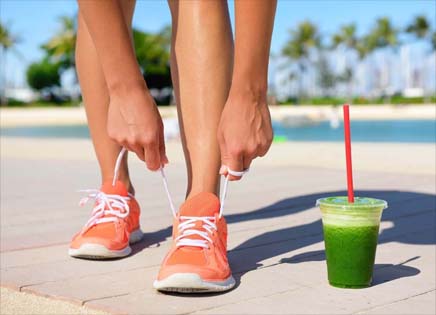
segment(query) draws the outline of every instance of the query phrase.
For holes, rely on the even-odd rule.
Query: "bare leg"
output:
[[[88,120],[88,124],[94,147],[101,171],[102,182],[112,180],[114,175],[113,172],[116,159],[121,149],[119,145],[109,138],[107,131],[107,120],[109,100],[109,95],[108,90],[97,53],[85,22],[79,12],[76,51],[76,57],[77,71]],[[129,191],[133,194],[134,190],[130,181],[127,164],[127,156],[126,154],[120,170],[119,179],[124,182]],[[121,2],[126,23],[131,24],[135,4],[135,0],[126,0]]]
[[[256,0],[244,1],[235,1],[235,55],[231,89],[223,112],[218,130],[218,138],[220,145],[223,165],[234,171],[241,171],[249,168],[252,160],[259,156],[265,156],[272,142],[273,134],[270,115],[267,103],[267,81],[269,52],[275,12],[277,1],[273,0]],[[229,180],[240,180],[238,176],[229,175]],[[222,174],[227,176],[227,171],[224,167]]]
[[[219,189],[219,181],[220,153],[217,138],[217,129],[221,114],[228,95],[231,81],[233,52],[233,42],[227,4],[227,1],[187,1],[169,0],[173,24],[173,35],[171,57],[171,70],[178,108],[180,126],[188,174],[187,198],[201,192],[211,192],[217,194]]]

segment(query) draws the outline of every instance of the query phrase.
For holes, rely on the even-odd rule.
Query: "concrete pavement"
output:
[[[91,209],[76,206],[80,195],[76,189],[98,187],[98,171],[89,140],[53,140],[1,138],[1,285],[15,290],[75,304],[77,313],[87,310],[102,310],[114,314],[395,314],[435,314],[435,152],[433,144],[421,145],[355,144],[355,183],[357,194],[385,199],[391,206],[384,212],[376,261],[373,286],[367,289],[347,290],[330,287],[327,282],[320,214],[313,204],[321,196],[344,194],[343,147],[337,143],[287,143],[274,145],[268,158],[257,162],[241,183],[231,183],[225,213],[229,226],[229,259],[238,285],[232,292],[216,295],[188,296],[159,294],[151,287],[162,259],[170,245],[171,216],[159,174],[147,172],[142,164],[132,159],[132,175],[143,212],[141,222],[145,235],[143,241],[134,246],[134,253],[126,259],[99,262],[74,259],[67,256],[68,243],[72,236],[87,220]],[[178,204],[183,202],[185,175],[179,142],[168,143],[170,165],[167,171],[170,187]],[[10,309],[14,300],[2,298],[1,314]],[[63,314],[61,309],[55,309],[53,313]]]

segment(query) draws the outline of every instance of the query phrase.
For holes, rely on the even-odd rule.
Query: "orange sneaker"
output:
[[[80,204],[82,205],[90,199],[95,199],[95,204],[90,218],[81,231],[74,236],[70,245],[69,252],[69,256],[92,259],[102,259],[124,257],[132,253],[129,244],[137,242],[141,239],[143,235],[140,229],[139,221],[140,211],[140,207],[133,195],[129,194],[124,184],[120,181],[113,182],[107,182],[103,184],[100,190],[86,190],[90,195],[82,199]]]
[[[188,293],[201,292],[216,292],[230,290],[235,284],[227,259],[227,225],[224,218],[220,213],[220,202],[215,194],[203,192],[186,201],[175,216],[173,227],[173,245],[163,262],[157,279],[154,283],[154,287],[159,291],[182,292]]]

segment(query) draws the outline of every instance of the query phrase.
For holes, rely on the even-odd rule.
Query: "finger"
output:
[[[143,148],[139,145],[130,145],[131,151],[132,151],[137,155],[140,160],[145,161],[145,157]]]
[[[145,162],[149,170],[154,171],[158,170],[161,166],[160,157],[159,147],[159,143],[157,139],[154,143],[145,145],[143,148],[145,158]]]
[[[142,148],[138,145],[133,144],[132,142],[126,141],[122,141],[122,146],[126,148],[128,151],[133,152],[137,155],[140,160],[144,161],[144,156]]]
[[[162,125],[161,131],[159,135],[159,145],[160,161],[162,166],[169,163],[166,153],[165,139],[164,136],[164,128]]]
[[[262,157],[266,155],[266,154],[269,150],[272,144],[272,136],[271,139],[266,140],[266,142],[262,143],[259,149],[258,148],[257,156]]]
[[[120,141],[119,144],[123,147],[127,149],[129,151],[134,152],[133,148],[130,145],[127,141]]]
[[[243,161],[243,155],[241,154],[232,154],[234,155],[224,157],[224,162],[223,164],[227,166],[229,170],[240,172],[244,170]],[[229,174],[227,175],[230,181],[240,180],[242,176],[237,176]]]
[[[243,168],[244,170],[248,170],[249,169],[252,162],[255,158],[258,155],[245,155],[243,159]]]

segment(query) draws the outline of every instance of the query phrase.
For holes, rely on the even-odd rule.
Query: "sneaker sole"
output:
[[[156,290],[166,292],[191,293],[197,293],[220,292],[228,291],[234,287],[236,282],[232,275],[225,280],[221,281],[204,281],[198,274],[192,273],[176,273],[160,281],[156,280],[154,281],[153,285]]]
[[[69,248],[68,254],[72,257],[101,260],[102,259],[119,258],[129,256],[132,250],[128,244],[124,249],[118,250],[111,250],[103,245],[94,243],[84,243],[78,249]],[[137,229],[130,234],[129,240],[129,244],[133,244],[140,241],[144,235],[140,229]]]

